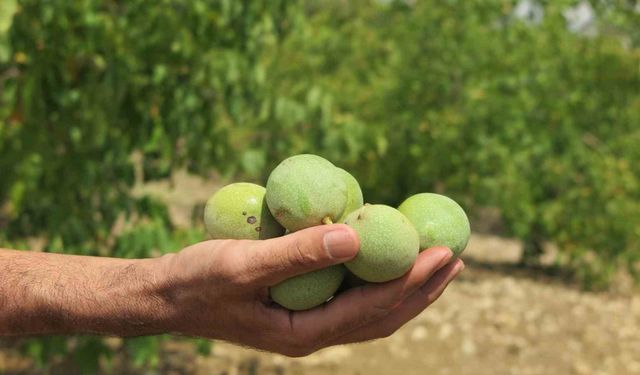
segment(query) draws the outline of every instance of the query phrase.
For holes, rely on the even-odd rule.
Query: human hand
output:
[[[357,254],[359,241],[354,231],[346,225],[335,224],[313,227],[282,237],[261,241],[237,240],[214,240],[198,243],[174,254],[160,258],[156,276],[166,308],[164,322],[167,330],[185,335],[219,339],[291,356],[305,356],[327,346],[364,341],[388,336],[417,315],[437,299],[448,284],[465,266],[459,258],[451,262],[452,252],[445,248],[431,248],[420,253],[414,265],[402,278],[380,284],[369,284],[348,290],[338,295],[328,303],[310,310],[293,312],[283,308],[269,300],[268,288],[293,276],[347,261]]]

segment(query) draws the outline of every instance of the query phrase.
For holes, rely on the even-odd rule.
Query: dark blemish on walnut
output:
[[[260,232],[261,231],[261,227],[259,226],[254,229],[258,232]]]
[[[246,213],[248,212],[244,211],[243,210],[242,215],[246,215],[245,216],[248,214]]]
[[[247,222],[250,224],[254,224],[258,221],[257,220],[255,216],[250,216],[247,218]]]
[[[277,208],[275,215],[273,216],[281,218],[287,214],[289,214],[289,210],[288,210],[284,208],[279,208],[278,210]]]

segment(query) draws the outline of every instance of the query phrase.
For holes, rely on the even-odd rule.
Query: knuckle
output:
[[[288,247],[287,254],[289,264],[298,267],[304,267],[310,264],[316,263],[318,259],[315,253],[306,249],[298,240]]]
[[[226,280],[231,284],[242,286],[252,285],[255,281],[256,272],[259,266],[252,258],[251,251],[248,251],[248,242],[240,240],[227,240],[225,251],[221,254],[217,260],[217,267]]]
[[[252,286],[255,282],[254,272],[241,272],[235,275],[234,274],[233,280],[234,284],[241,287],[245,287]]]

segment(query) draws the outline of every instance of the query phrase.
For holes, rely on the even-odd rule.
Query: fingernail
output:
[[[461,261],[456,265],[454,273],[455,277],[456,276],[462,272],[465,268],[465,264]]]
[[[344,230],[335,230],[325,234],[323,239],[325,250],[334,258],[352,258],[357,252],[353,237],[350,233]]]

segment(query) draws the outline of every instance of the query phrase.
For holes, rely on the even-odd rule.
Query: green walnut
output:
[[[419,251],[419,238],[416,230],[408,219],[395,208],[384,205],[378,204],[374,205],[366,205],[348,215],[344,222],[355,230],[360,240],[360,249],[356,257],[344,264],[350,272],[362,280],[370,282],[384,282],[398,278],[405,274],[413,266]]]
[[[336,265],[326,268],[299,275],[286,280],[277,285],[270,288],[270,293],[272,300],[284,307],[291,310],[306,310],[323,304],[333,296],[340,286],[343,280],[346,270],[343,265]]]
[[[291,232],[309,227],[338,221],[347,206],[347,187],[337,168],[324,158],[314,155],[302,154],[287,158],[278,165],[269,176],[266,187],[266,200],[271,213],[279,223]]]
[[[250,183],[233,183],[222,188],[210,197],[206,204],[204,211],[204,221],[207,232],[214,239],[250,239],[254,240],[278,237],[284,235],[284,229],[272,216],[265,202],[265,187]]]
[[[470,225],[467,216],[462,208],[452,199],[442,195],[431,193],[420,193],[407,198],[397,209],[401,212],[411,221],[418,232],[420,239],[420,247],[422,250],[436,246],[445,246],[451,249],[455,256],[459,256],[464,250],[470,237]]]
[[[347,201],[346,206],[341,217],[337,221],[342,223],[347,215],[363,206],[363,194],[361,190],[360,186],[357,180],[349,173],[343,169],[337,168],[339,173],[346,185],[347,189]]]

